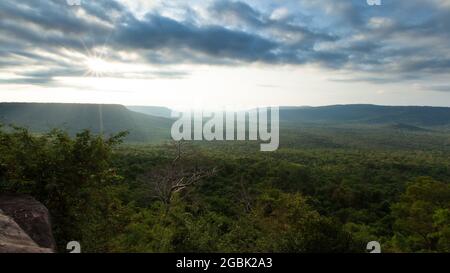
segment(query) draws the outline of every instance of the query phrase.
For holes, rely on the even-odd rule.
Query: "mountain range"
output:
[[[87,128],[96,133],[111,134],[126,130],[130,132],[128,141],[149,142],[158,141],[164,139],[169,139],[171,126],[174,120],[170,118],[171,109],[165,107],[143,106],[127,106],[111,104],[74,104],[52,103],[0,103],[0,124],[12,124],[28,128],[34,132],[45,132],[55,128],[64,129],[73,134]],[[446,107],[410,106],[385,106],[357,104],[353,105],[338,105],[315,107],[280,107],[280,120],[281,126],[294,126],[311,125],[326,126],[331,125],[335,126],[346,125],[384,126],[395,130],[418,131],[426,131],[430,129],[450,127],[450,108]]]

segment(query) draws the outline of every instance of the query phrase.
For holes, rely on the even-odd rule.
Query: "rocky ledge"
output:
[[[22,195],[0,195],[0,253],[51,253],[55,251],[55,242],[52,233],[50,218],[47,208],[30,196]]]

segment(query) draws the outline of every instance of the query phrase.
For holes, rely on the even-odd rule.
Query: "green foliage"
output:
[[[287,139],[297,145],[270,153],[260,153],[258,144],[245,142],[200,144],[186,142],[182,149],[181,170],[217,168],[217,173],[175,193],[170,203],[164,204],[156,198],[146,175],[165,168],[172,163],[177,151],[168,145],[120,145],[123,134],[107,138],[84,131],[73,136],[58,130],[36,136],[21,128],[5,128],[0,131],[0,191],[29,193],[49,208],[53,219],[55,236],[62,252],[67,241],[78,240],[86,252],[364,252],[367,242],[375,240],[381,242],[383,251],[400,252],[450,252],[450,242],[450,158],[448,152],[422,149],[384,149],[367,146],[363,149],[328,145],[321,147],[302,143],[293,135]],[[315,139],[321,141],[331,136],[322,136]],[[338,136],[328,143],[340,141]],[[373,136],[365,134],[369,141]]]
[[[352,239],[350,234],[342,230],[339,224],[325,217],[321,216],[308,205],[305,199],[298,194],[294,195],[277,192],[270,196],[262,196],[255,210],[241,215],[237,220],[211,211],[193,212],[191,207],[180,199],[167,210],[162,204],[141,211],[133,216],[131,223],[125,228],[125,232],[115,239],[116,251],[149,252],[348,252],[360,250]]]
[[[291,194],[283,193],[278,190],[270,190],[260,196],[256,202],[255,208],[246,219],[240,219],[228,236],[231,250],[238,251],[244,251],[241,247],[239,239],[244,240],[248,251],[269,252],[288,252],[292,253],[311,252],[343,252],[362,251],[352,239],[350,234],[342,230],[341,225],[329,218],[322,216],[309,205],[307,204],[307,200],[301,194]]]
[[[439,182],[429,178],[424,177],[417,179],[411,183],[401,197],[399,202],[393,205],[393,215],[395,218],[394,229],[395,235],[393,241],[393,246],[395,250],[416,252],[417,251],[425,251],[429,252],[436,251],[449,251],[450,245],[449,229],[450,227],[450,185]]]
[[[110,165],[113,147],[119,143],[126,133],[122,133],[108,139],[104,139],[100,136],[94,136],[88,131],[81,132],[74,138],[69,137],[67,133],[56,130],[44,135],[38,136],[31,135],[25,128],[13,128],[12,132],[6,133],[0,130],[0,179],[1,183],[0,187],[2,192],[17,192],[30,194],[47,206],[51,213],[54,223],[54,233],[60,248],[64,248],[68,240],[79,240],[91,250],[104,250],[108,234],[114,234],[114,229],[121,226],[116,224],[120,219],[119,214],[125,209],[117,195],[123,185],[120,184],[121,178]]]

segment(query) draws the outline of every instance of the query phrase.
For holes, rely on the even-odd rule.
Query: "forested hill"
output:
[[[34,132],[47,132],[51,129],[57,128],[64,129],[73,134],[85,129],[90,129],[93,133],[98,133],[102,131],[106,134],[116,133],[122,131],[129,131],[128,140],[135,141],[156,141],[170,137],[170,128],[172,121],[165,118],[152,116],[139,113],[128,110],[125,106],[108,104],[101,105],[97,104],[74,104],[52,103],[0,103],[0,123],[5,125],[12,124],[28,128]]]
[[[280,110],[280,117],[281,121],[299,123],[303,122],[312,123],[349,123],[372,124],[404,124],[429,127],[434,126],[450,126],[450,108],[446,107],[410,106],[382,106],[374,105],[356,104],[354,105],[337,105],[317,107],[282,107]]]
[[[335,105],[315,107],[280,107],[280,119],[282,123],[293,124],[302,124],[306,123],[319,124],[383,124],[388,124],[394,129],[422,130],[414,126],[424,127],[445,126],[450,126],[450,107],[412,106],[384,106],[364,104],[352,104],[350,105]],[[128,106],[127,108],[134,111],[155,116],[170,117],[170,109],[164,107],[142,106]]]
[[[171,114],[172,110],[166,107],[152,106],[126,106],[127,108],[128,109],[135,112],[139,112],[145,114],[153,116],[169,118],[171,118]]]
[[[170,138],[170,130],[173,120],[169,118],[170,109],[162,107],[126,107],[122,105],[117,105],[45,103],[0,103],[0,123],[5,125],[12,124],[28,128],[33,132],[47,132],[51,129],[56,128],[64,129],[73,134],[89,128],[94,133],[102,132],[106,134],[116,133],[120,131],[130,131],[127,141],[150,142],[159,142]],[[305,124],[327,125],[331,124],[337,126],[344,124],[349,126],[363,124],[381,124],[383,128],[390,130],[417,131],[427,131],[423,128],[442,127],[450,128],[450,108],[440,107],[394,106],[359,105],[333,105],[335,106],[312,107],[280,107],[281,133],[286,126],[301,126]]]

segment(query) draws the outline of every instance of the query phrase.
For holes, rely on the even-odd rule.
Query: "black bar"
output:
[[[329,272],[334,272],[338,270],[354,270],[358,272],[386,272],[392,270],[392,266],[399,266],[404,271],[432,265],[433,268],[446,268],[450,255],[446,254],[0,254],[0,265],[11,264],[16,269],[29,266],[33,270],[38,264],[45,268],[45,265],[61,265],[61,270],[69,269],[81,272],[96,270],[103,270],[107,266],[121,271],[130,272],[130,268],[142,268],[141,272],[255,272],[321,272],[325,270]],[[209,261],[207,270],[204,262],[199,261]],[[198,261],[193,263],[189,265],[189,261]]]

